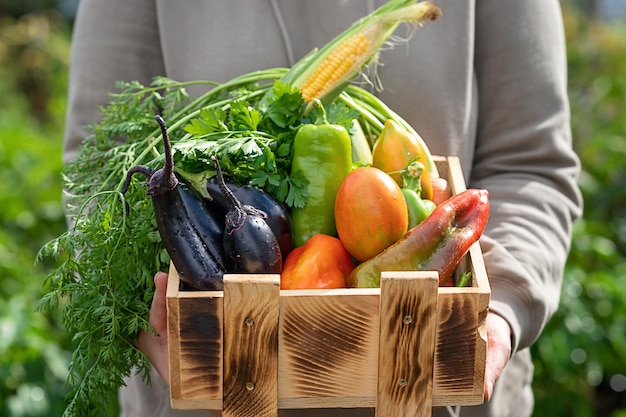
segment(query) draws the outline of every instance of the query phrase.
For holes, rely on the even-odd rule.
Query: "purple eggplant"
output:
[[[266,213],[265,221],[275,235],[280,247],[282,257],[284,260],[293,248],[292,237],[292,223],[287,208],[269,193],[261,188],[250,184],[240,185],[230,180],[225,176],[224,181],[235,196],[242,204],[252,206]],[[213,176],[206,182],[206,189],[212,201],[211,207],[224,216],[230,209],[229,203],[220,190],[219,181],[217,176]]]
[[[223,290],[224,260],[223,249],[221,245],[222,233],[221,224],[207,208],[201,205],[201,197],[175,175],[173,170],[174,166],[171,148],[165,123],[159,115],[155,117],[161,129],[165,153],[165,160],[163,168],[156,170],[141,165],[132,167],[128,171],[122,193],[126,192],[135,173],[139,173],[148,178],[147,193],[152,198],[159,233],[163,243],[182,281],[195,289],[204,290]]]
[[[220,191],[228,203],[229,209],[225,216],[223,246],[227,264],[227,271],[235,273],[280,273],[282,269],[282,255],[277,239],[266,221],[267,215],[264,211],[250,205],[243,204],[233,193],[226,184],[217,158],[213,157]]]

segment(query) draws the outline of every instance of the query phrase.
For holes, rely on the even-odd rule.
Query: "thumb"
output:
[[[494,385],[508,361],[511,354],[511,350],[510,327],[507,321],[500,316],[494,313],[489,313],[487,317],[487,324],[488,342],[486,362],[484,394],[485,401],[489,401],[493,392]]]
[[[166,297],[168,275],[163,272],[159,272],[154,276],[155,287],[155,291],[152,302],[149,318],[150,323],[160,335],[163,335],[166,330],[167,320]]]

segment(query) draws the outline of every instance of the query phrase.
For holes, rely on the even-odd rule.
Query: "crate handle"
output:
[[[405,416],[426,417],[431,415],[432,408],[433,369],[437,323],[438,283],[438,273],[431,271],[422,272],[382,272],[381,277],[379,349],[378,360],[378,382],[376,404],[376,417],[390,417]]]
[[[228,274],[224,276],[224,295],[223,334],[224,338],[223,373],[223,417],[232,417],[251,416],[258,417],[278,417],[278,326],[280,302],[280,286],[279,275],[273,274],[264,275]]]

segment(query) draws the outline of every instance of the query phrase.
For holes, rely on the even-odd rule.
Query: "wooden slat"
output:
[[[380,331],[377,398],[376,417],[425,417],[431,415],[434,352],[437,325],[438,273],[430,271],[414,273],[394,272],[383,272],[381,276]]]
[[[335,290],[281,291],[281,304],[279,350],[279,408],[361,407],[374,405],[373,397],[376,387],[378,336],[378,322],[379,289],[339,289]]]
[[[175,407],[175,399],[181,398],[181,371],[180,360],[181,356],[180,347],[180,322],[178,288],[180,283],[178,274],[172,263],[169,271],[168,286],[166,292],[167,326],[168,326],[168,348],[170,376],[170,388],[172,407]]]
[[[223,417],[278,417],[278,332],[280,276],[275,274],[265,275],[227,275],[224,279],[224,342]]]
[[[466,185],[463,174],[462,169],[459,158],[450,156],[446,158],[447,169],[443,172],[446,174],[441,176],[446,178],[453,194],[458,194],[466,190]]]
[[[453,292],[440,292],[438,310],[437,342],[435,355],[433,405],[472,405],[482,403],[483,390],[482,383],[477,383],[475,375],[484,375],[484,355],[482,365],[477,367],[480,362],[481,356],[481,339],[479,329],[479,293],[472,294]]]
[[[168,283],[167,297],[168,313],[168,342],[170,361],[170,385],[172,408],[193,409],[200,408],[221,409],[222,399],[222,328],[223,292],[195,292],[196,297],[189,297],[191,291],[179,291],[179,278],[175,270],[171,267]]]
[[[472,286],[467,288],[439,288],[437,343],[435,358],[433,401],[433,406],[454,405],[478,405],[484,401],[483,385],[484,381],[487,343],[486,324],[490,294],[490,289],[479,243],[475,242],[471,247],[460,269],[472,272]]]

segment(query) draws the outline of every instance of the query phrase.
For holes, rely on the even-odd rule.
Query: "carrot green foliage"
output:
[[[167,269],[169,259],[156,228],[152,206],[142,182],[135,180],[125,195],[119,193],[127,171],[133,165],[142,164],[155,168],[162,164],[161,141],[153,117],[158,113],[171,122],[169,130],[174,150],[176,168],[184,175],[200,175],[212,169],[211,155],[218,156],[225,171],[241,180],[261,186],[289,206],[302,205],[305,180],[289,174],[293,138],[299,124],[315,122],[316,112],[304,113],[305,104],[298,90],[276,80],[283,72],[273,70],[242,77],[228,84],[215,85],[201,97],[193,99],[185,92],[188,84],[157,77],[149,87],[135,82],[118,84],[119,92],[112,94],[110,104],[102,109],[103,121],[91,127],[92,133],[81,146],[77,156],[64,170],[64,183],[73,227],[44,246],[38,255],[39,259],[52,256],[59,259],[61,266],[48,276],[46,284],[50,291],[40,300],[39,309],[52,311],[65,302],[63,322],[75,345],[68,381],[72,385],[66,415],[85,415],[86,410],[106,410],[126,376],[133,372],[146,373],[150,366],[143,354],[134,347],[134,340],[140,330],[152,330],[147,320],[153,291],[153,276],[156,271]],[[328,113],[335,123],[349,126],[359,113],[342,104],[330,104]],[[259,107],[259,98],[269,91],[269,98]]]

